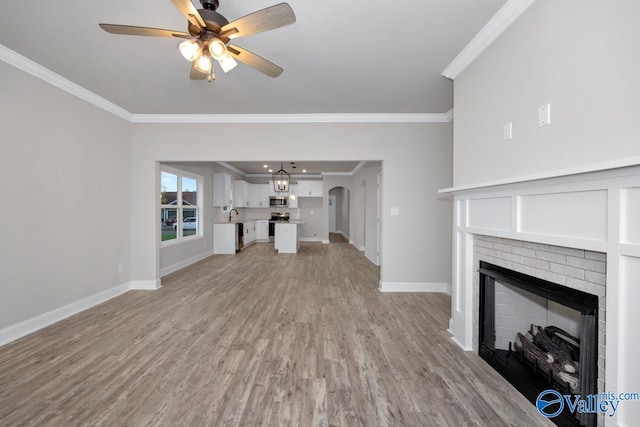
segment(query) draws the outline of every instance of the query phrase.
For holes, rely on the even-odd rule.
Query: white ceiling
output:
[[[59,2],[0,1],[0,44],[28,58],[134,114],[281,114],[304,113],[445,113],[452,107],[452,83],[440,73],[507,0],[360,0],[288,1],[297,16],[297,22],[287,27],[234,40],[235,44],[259,54],[284,68],[284,73],[274,80],[242,64],[228,74],[218,72],[216,82],[193,81],[188,78],[190,64],[182,58],[177,48],[180,40],[107,34],[98,27],[98,23],[135,25],[186,31],[186,21],[170,0],[116,0],[104,1],[67,0]],[[279,0],[220,0],[219,12],[231,21],[254,11],[276,4]],[[193,0],[195,7],[201,8],[199,0]]]

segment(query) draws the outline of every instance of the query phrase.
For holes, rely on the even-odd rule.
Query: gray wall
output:
[[[131,215],[130,166],[130,124],[125,121],[60,90],[5,63],[0,61],[0,142],[1,146],[0,167],[3,184],[2,200],[6,203],[0,223],[0,329],[34,317],[126,283],[130,280],[131,263],[130,236]],[[121,263],[124,273],[117,272]]]
[[[629,0],[611,2],[590,0],[537,0],[488,48],[454,80],[455,117],[454,122],[454,185],[458,186],[557,170],[626,158],[640,155],[640,85],[638,81],[640,42],[640,2]],[[551,125],[537,128],[537,107],[551,102]],[[513,141],[502,142],[502,124],[513,121]]]
[[[450,246],[448,232],[441,236],[441,230],[450,228],[450,206],[436,198],[436,190],[451,185],[451,123],[425,124],[184,124],[131,124],[4,63],[0,63],[0,116],[4,120],[0,135],[4,150],[0,160],[0,168],[7,184],[4,197],[20,210],[6,210],[1,223],[2,242],[0,257],[0,329],[132,282],[156,281],[160,276],[160,259],[166,267],[208,250],[209,237],[195,243],[160,252],[159,201],[159,162],[193,162],[223,160],[256,160],[279,161],[283,158],[306,160],[384,160],[383,187],[391,189],[382,200],[383,222],[383,250],[388,254],[381,279],[394,282],[450,282],[450,250],[442,250],[425,260],[425,255]],[[367,170],[366,166],[344,186],[360,183]],[[323,205],[321,235],[328,238],[326,212]],[[390,206],[400,206],[401,217],[388,217]],[[363,244],[370,231],[368,227],[359,231]],[[352,206],[357,206],[358,192],[353,190]],[[365,191],[376,191],[373,183]]]
[[[322,239],[323,221],[325,216],[323,202],[322,198],[316,197],[307,198],[303,197],[298,199],[299,217],[305,221],[305,224],[300,226],[299,237],[311,239]]]
[[[229,161],[256,160],[279,161],[283,158],[294,158],[298,160],[383,160],[383,186],[386,190],[382,201],[383,221],[382,250],[389,257],[383,258],[382,280],[392,282],[450,282],[450,234],[451,209],[450,202],[437,199],[437,189],[451,185],[451,123],[420,124],[383,123],[379,124],[132,124],[133,192],[137,195],[132,214],[134,280],[156,280],[159,276],[158,249],[157,199],[154,191],[159,183],[157,161],[211,161],[223,159]],[[401,216],[389,217],[389,211],[392,206],[401,207]],[[217,142],[233,140],[233,144]],[[323,235],[329,236],[324,228]]]

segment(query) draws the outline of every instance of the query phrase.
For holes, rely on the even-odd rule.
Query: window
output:
[[[162,166],[160,174],[160,188],[161,198],[160,205],[161,227],[161,242],[176,241],[197,237],[202,235],[201,227],[202,203],[201,191],[203,178],[183,171]]]

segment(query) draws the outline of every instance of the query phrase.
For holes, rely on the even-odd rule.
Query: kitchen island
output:
[[[274,248],[276,249],[278,253],[297,253],[299,246],[299,233],[298,226],[305,223],[300,221],[288,221],[284,222],[279,222],[275,224]]]

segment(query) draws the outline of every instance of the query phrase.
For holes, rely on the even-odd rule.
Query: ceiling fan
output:
[[[255,12],[230,22],[215,10],[219,7],[219,0],[200,0],[204,9],[197,10],[190,0],[171,0],[188,21],[188,32],[184,32],[145,27],[99,23],[99,26],[108,33],[116,34],[186,39],[178,46],[183,56],[192,63],[190,79],[197,80],[207,79],[211,81],[215,79],[213,60],[217,60],[225,74],[237,65],[236,59],[271,77],[277,77],[283,72],[282,68],[258,55],[228,42],[232,39],[246,36],[278,28],[294,23],[296,18],[292,8],[285,2]]]

